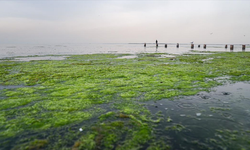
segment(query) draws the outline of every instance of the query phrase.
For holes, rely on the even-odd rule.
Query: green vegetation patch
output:
[[[47,149],[45,148],[74,149],[159,149],[161,145],[167,149],[170,148],[164,140],[156,140],[156,136],[154,132],[155,127],[162,121],[161,117],[154,118],[145,104],[146,101],[155,101],[163,99],[172,99],[177,96],[183,96],[194,95],[201,91],[207,91],[211,88],[223,84],[216,79],[219,77],[228,77],[227,80],[236,81],[250,81],[250,67],[245,67],[250,65],[250,52],[239,52],[237,53],[218,53],[207,55],[176,56],[176,59],[166,58],[159,58],[157,54],[138,54],[138,58],[130,59],[115,59],[123,55],[107,54],[79,55],[69,57],[65,60],[61,61],[32,61],[28,62],[6,61],[0,62],[0,143],[6,150],[15,147],[9,142],[15,139],[16,143],[20,144],[21,149]],[[60,137],[52,138],[53,132],[65,127],[72,127],[72,134],[75,136],[65,144],[63,139],[68,139],[65,133]],[[185,128],[181,125],[167,127],[167,129],[179,131]],[[79,127],[83,125],[87,128],[83,131],[84,135],[79,134]],[[22,142],[21,138],[27,136],[34,140]],[[220,111],[223,109],[214,107],[211,111]],[[168,118],[166,122],[172,122],[172,118]],[[39,139],[52,139],[49,141]],[[69,132],[68,129],[63,132]]]
[[[250,148],[250,140],[249,138],[250,134],[249,130],[232,130],[224,129],[220,130],[217,130],[215,136],[216,134],[217,140],[211,138],[209,142],[212,144],[221,145],[221,147],[225,147],[223,148],[229,147],[233,149],[237,149],[246,150]]]

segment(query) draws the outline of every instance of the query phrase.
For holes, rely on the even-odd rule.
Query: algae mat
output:
[[[36,60],[27,62],[7,60],[0,60],[0,149],[72,149],[76,150],[87,149],[115,149],[119,150],[132,149],[146,149],[150,150],[165,149],[250,149],[249,111],[248,106],[250,98],[244,90],[250,86],[242,81],[250,81],[250,53],[246,52],[236,53],[217,53],[206,55],[177,56],[173,58],[160,57],[167,54],[140,54],[130,59],[119,59],[130,55],[108,54],[78,55],[68,57],[64,60]],[[228,83],[237,83],[232,85],[234,91],[227,90],[220,92],[210,91],[217,87],[226,88]]]

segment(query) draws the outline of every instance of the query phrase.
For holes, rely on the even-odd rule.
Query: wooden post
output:
[[[144,43],[144,47],[146,47],[146,43]]]
[[[177,43],[176,47],[179,48],[179,43]]]
[[[230,50],[233,50],[234,49],[234,45],[230,45]]]
[[[225,49],[227,49],[227,45],[225,45]]]
[[[245,48],[245,45],[242,45],[242,50],[245,50],[246,46]]]
[[[200,48],[200,45],[198,45],[198,48]]]
[[[167,44],[165,44],[165,48],[167,48]]]
[[[206,49],[206,44],[205,45],[204,43],[203,48]]]
[[[193,49],[194,48],[194,44],[191,44],[191,49]]]

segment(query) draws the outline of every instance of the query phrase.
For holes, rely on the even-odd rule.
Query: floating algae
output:
[[[249,64],[250,52],[242,53],[218,53],[207,55],[177,56],[172,60],[168,58],[159,58],[160,54],[138,54],[136,58],[130,59],[115,59],[127,55],[111,54],[77,55],[69,57],[64,60],[49,60],[24,62],[8,60],[0,62],[0,88],[0,109],[0,144],[2,149],[113,149],[190,149],[227,148],[227,141],[223,139],[224,135],[216,130],[227,129],[231,131],[236,130],[241,133],[248,129],[247,125],[249,116],[245,110],[248,110],[249,98],[244,89],[236,91],[245,94],[241,97],[234,97],[235,91],[224,90],[214,94],[218,99],[211,94],[205,93],[209,98],[204,98],[200,95],[195,95],[202,91],[210,91],[212,87],[221,85],[227,82],[250,81],[250,68],[245,66]],[[241,145],[235,143],[234,147],[238,149],[250,147],[247,140],[242,140]],[[230,132],[230,140],[241,140],[240,136]],[[221,80],[226,82],[217,81],[219,77],[228,77]],[[250,138],[249,134],[245,134],[244,139]],[[197,111],[203,114],[196,117]],[[168,126],[170,130],[164,129]],[[208,59],[210,61],[202,61]]]

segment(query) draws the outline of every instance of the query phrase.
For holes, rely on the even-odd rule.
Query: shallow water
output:
[[[17,88],[24,87],[23,85],[8,85],[6,86],[0,85],[0,90],[7,89],[13,89]]]
[[[164,121],[161,122],[157,128],[158,132],[157,134],[163,136],[167,135],[171,142],[173,149],[189,149],[193,148],[198,149],[197,144],[201,150],[210,148],[217,149],[232,149],[241,147],[244,148],[249,148],[249,144],[245,141],[238,138],[243,138],[241,134],[246,134],[246,132],[250,130],[250,95],[249,91],[250,85],[249,83],[238,82],[240,83],[230,84],[213,88],[211,92],[201,92],[194,96],[182,97],[171,101],[167,99],[148,103],[148,107],[152,113],[157,113],[158,111],[162,111],[164,116]],[[171,127],[177,125],[186,127],[180,131],[166,130],[166,127]],[[168,122],[166,121],[169,116],[173,122]],[[234,139],[230,139],[229,136],[234,136]],[[249,134],[244,138],[249,139]],[[238,143],[240,139],[241,143]]]
[[[64,60],[68,57],[66,56],[39,56],[37,57],[21,57],[13,58],[15,59],[11,61],[27,61],[42,60]]]
[[[65,55],[84,54],[107,53],[113,53],[111,54],[122,53],[132,54],[141,53],[156,53],[154,52],[160,53],[181,54],[189,52],[191,49],[190,44],[184,44],[180,43],[180,47],[176,48],[176,43],[168,43],[168,47],[166,49],[164,43],[159,43],[159,47],[156,48],[154,43],[147,43],[147,47],[143,47],[144,43],[134,43],[130,44],[126,43],[116,44],[92,44],[72,44],[50,45],[46,44],[40,45],[0,45],[0,59],[8,57],[36,55]],[[196,43],[193,50],[204,51],[215,51],[230,52],[229,48],[225,49],[223,44],[207,44],[207,48],[203,50],[202,43],[199,49]],[[235,45],[233,52],[242,51],[241,45]],[[250,49],[248,44],[246,46],[246,52]]]
[[[132,56],[125,56],[119,57],[116,59],[131,59],[139,57],[135,55],[130,55]]]

